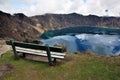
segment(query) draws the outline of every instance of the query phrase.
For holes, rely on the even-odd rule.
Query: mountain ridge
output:
[[[120,18],[118,17],[111,17],[113,16],[109,17],[102,17],[94,15],[92,15],[84,16],[76,13],[72,13],[70,14],[49,14],[36,16],[30,17],[33,19],[37,19],[37,22],[38,20],[40,24],[41,22],[41,25],[48,28],[49,26],[50,30],[53,26],[56,30],[57,27],[61,28],[75,26],[81,26],[79,25],[84,26],[98,26],[103,27],[107,26],[112,27],[114,26],[116,28],[120,28]]]
[[[92,15],[84,16],[76,13],[66,14],[50,14],[40,15],[29,17],[25,15],[22,13],[17,13],[13,15],[11,15],[11,14],[0,11],[0,38],[3,39],[10,39],[12,38],[16,40],[21,40],[23,41],[27,39],[35,39],[39,37],[43,32],[49,30],[60,29],[69,27],[78,26],[86,26],[103,27],[107,27],[120,28],[120,17],[103,17]]]

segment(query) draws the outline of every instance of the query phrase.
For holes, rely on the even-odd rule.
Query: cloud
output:
[[[3,4],[4,4],[9,0],[0,0],[0,5]]]
[[[65,13],[65,14],[74,12],[85,15],[93,14],[96,15],[103,16],[107,14],[111,16],[120,16],[120,10],[119,12],[120,8],[120,1],[118,0],[108,0],[110,1],[104,0],[0,0],[0,10],[2,10],[6,12],[13,13],[11,14],[16,13],[23,13],[29,16],[45,14],[46,13]],[[106,8],[108,11],[108,13],[105,12]]]

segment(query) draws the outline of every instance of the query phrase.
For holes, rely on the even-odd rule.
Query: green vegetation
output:
[[[0,57],[0,66],[7,64],[9,64],[13,65],[13,68],[11,72],[9,73],[8,73],[2,77],[2,80],[120,80],[120,56],[111,57],[109,56],[102,56],[91,54],[88,52],[87,52],[84,54],[67,54],[66,60],[62,61],[64,62],[60,62],[55,66],[49,66],[47,63],[37,62],[30,60],[22,59],[18,60],[14,60],[13,53],[10,51],[9,51],[3,55],[1,59]]]

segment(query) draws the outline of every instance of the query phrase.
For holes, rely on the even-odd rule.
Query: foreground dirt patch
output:
[[[0,56],[9,50],[11,50],[11,46],[5,45],[0,45]]]
[[[14,68],[13,65],[9,64],[4,64],[6,65],[0,66],[0,79],[6,74],[11,72],[13,69]]]

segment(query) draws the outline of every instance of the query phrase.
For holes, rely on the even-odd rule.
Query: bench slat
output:
[[[35,52],[40,53],[45,53],[46,55],[46,51],[40,50],[30,49],[26,48],[16,47],[16,50],[21,50],[34,52],[37,53]],[[63,53],[55,52],[51,52],[52,55],[65,56],[67,54]]]
[[[18,52],[25,53],[29,53],[30,54],[43,56],[47,56],[47,54],[43,53],[34,52],[22,50],[15,50]],[[64,56],[51,55],[52,58],[64,59]]]

